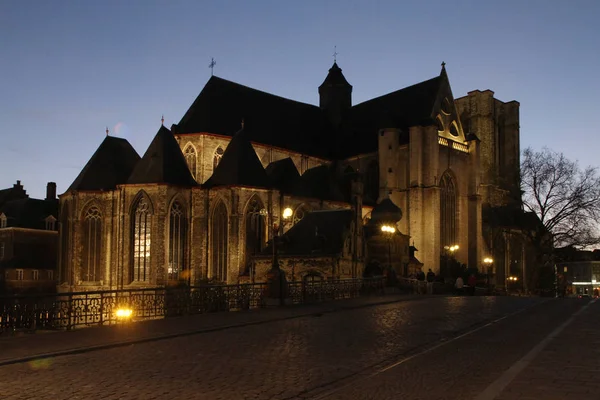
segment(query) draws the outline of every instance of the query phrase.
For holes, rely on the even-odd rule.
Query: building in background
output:
[[[519,143],[518,102],[502,103],[489,91],[473,92],[455,102],[444,64],[439,76],[353,106],[352,88],[335,62],[318,90],[319,106],[297,102],[212,76],[179,123],[169,129],[161,126],[142,158],[125,139],[107,136],[68,190],[60,196],[60,234],[59,281],[61,290],[102,289],[207,282],[237,283],[263,280],[275,256],[281,254],[280,267],[296,280],[311,277],[326,279],[358,277],[390,267],[400,276],[424,267],[440,272],[440,258],[448,251],[463,263],[479,268],[492,251],[483,229],[483,209],[489,205],[518,207]],[[281,242],[275,252],[272,245],[279,236]],[[410,249],[419,249],[419,261]]]
[[[58,244],[58,200],[56,196],[56,185],[53,181],[47,184],[47,194],[45,199],[31,199],[18,180],[12,188],[0,190],[0,291],[7,293],[40,292],[54,291],[56,284],[56,271]]]

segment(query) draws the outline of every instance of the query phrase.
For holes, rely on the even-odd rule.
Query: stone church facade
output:
[[[286,99],[213,76],[180,121],[169,129],[162,125],[142,158],[125,139],[107,136],[67,191],[60,196],[59,290],[87,290],[183,284],[257,282],[264,280],[276,250],[282,270],[293,280],[351,278],[365,275],[368,266],[390,267],[402,276],[423,267],[439,271],[440,257],[448,246],[459,245],[456,258],[467,265],[479,266],[482,258],[490,255],[490,246],[484,236],[483,209],[488,206],[504,206],[517,202],[512,196],[518,189],[519,134],[517,102],[502,103],[489,91],[471,93],[455,101],[444,65],[438,77],[352,106],[352,88],[335,62],[319,89],[320,105],[315,106]],[[383,224],[396,228],[394,234],[380,231]]]

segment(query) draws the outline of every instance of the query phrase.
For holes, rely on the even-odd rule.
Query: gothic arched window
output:
[[[227,210],[224,204],[221,201],[216,207],[213,214],[211,234],[212,242],[212,278],[218,281],[224,282],[227,280],[227,276],[228,224],[228,219]]]
[[[215,152],[213,162],[213,171],[214,171],[221,160],[224,153],[224,150],[220,147],[218,147]]]
[[[188,144],[184,151],[184,154],[186,162],[194,179],[196,179],[196,174],[197,156],[196,152],[194,148],[191,144]]]
[[[82,259],[82,275],[81,277],[83,281],[93,282],[97,281],[104,280],[103,273],[103,268],[101,268],[102,226],[100,210],[95,206],[88,209],[84,216],[83,227],[83,238],[82,242],[83,246]]]
[[[186,261],[187,219],[183,207],[178,201],[174,201],[171,206],[169,214],[169,239],[168,278],[170,280],[180,280],[182,271],[187,270]]]
[[[148,197],[143,196],[138,201],[133,209],[132,222],[132,234],[133,252],[132,257],[133,275],[132,280],[136,282],[148,282],[150,279],[150,260],[151,238],[151,209]]]
[[[245,253],[246,257],[245,266],[248,267],[251,261],[252,257],[260,253],[265,248],[265,225],[265,210],[262,203],[258,197],[253,197],[250,201],[247,208],[245,219],[246,227],[245,231],[246,237]]]
[[[457,198],[455,182],[454,181],[449,173],[445,173],[442,177],[440,181],[440,231],[441,247],[456,245],[456,230]]]
[[[292,221],[294,226],[295,225],[300,221],[310,212],[307,207],[307,206],[303,204],[296,208],[294,212]]]
[[[379,167],[377,161],[372,161],[368,166],[366,171],[364,192],[373,202],[377,202],[379,195]]]

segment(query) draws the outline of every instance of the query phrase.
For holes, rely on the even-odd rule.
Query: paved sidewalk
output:
[[[431,296],[399,294],[376,295],[309,305],[300,305],[247,311],[211,313],[107,326],[84,328],[71,331],[38,331],[32,334],[23,334],[19,336],[0,336],[0,366],[54,356],[78,353],[188,335],[252,325],[339,311],[402,301],[427,298]]]
[[[548,344],[502,392],[496,399],[501,400],[511,400],[515,399],[528,400],[600,399],[600,336],[599,332],[600,322],[600,300],[591,304],[557,335]]]

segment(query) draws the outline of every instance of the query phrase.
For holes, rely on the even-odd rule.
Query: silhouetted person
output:
[[[427,282],[427,293],[429,294],[433,294],[433,283],[435,280],[435,274],[430,268],[426,276]]]

